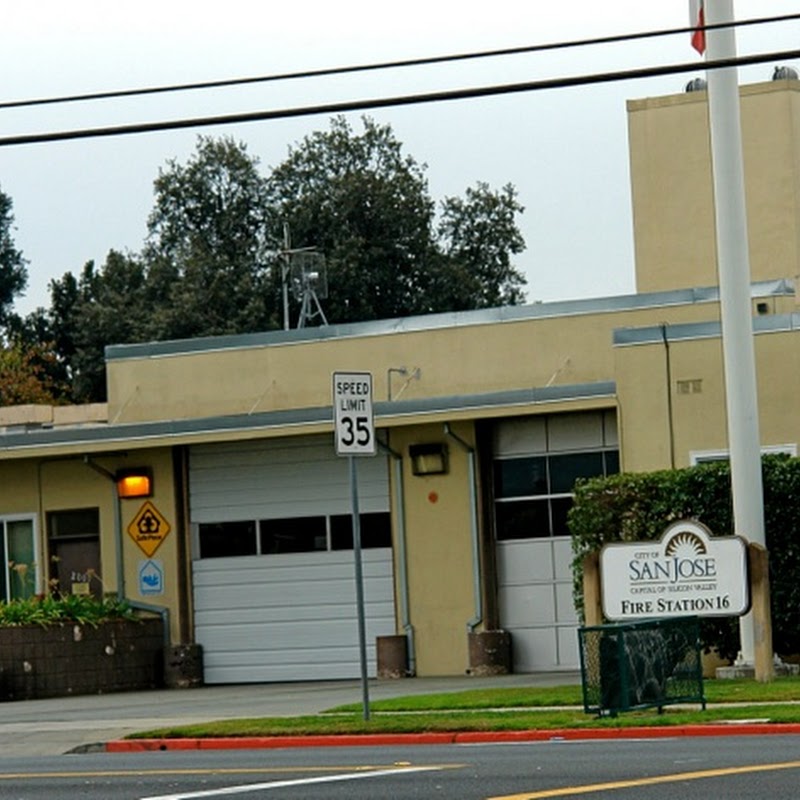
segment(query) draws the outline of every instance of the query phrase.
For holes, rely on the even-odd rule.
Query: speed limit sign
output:
[[[337,455],[375,455],[377,451],[374,429],[372,398],[372,373],[333,373],[333,396],[336,451]]]

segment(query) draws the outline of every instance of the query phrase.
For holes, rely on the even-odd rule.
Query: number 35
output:
[[[365,416],[359,416],[357,417],[345,417],[342,421],[343,429],[343,433],[341,437],[341,443],[345,446],[349,447],[355,444],[359,446],[365,446],[369,444],[371,436],[369,422],[369,418]]]

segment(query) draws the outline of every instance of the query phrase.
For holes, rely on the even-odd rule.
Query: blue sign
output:
[[[159,595],[163,594],[164,588],[163,577],[164,579],[163,563],[159,560],[149,560],[140,562],[139,571],[139,591],[140,595],[145,596]]]

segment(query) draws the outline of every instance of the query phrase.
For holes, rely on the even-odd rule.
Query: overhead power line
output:
[[[80,129],[0,137],[0,147],[94,138],[110,137],[193,128],[218,126],[320,115],[336,114],[376,109],[487,97],[657,77],[674,74],[752,65],[800,58],[800,50],[793,49],[704,62],[700,64],[694,62],[548,79],[519,83],[495,85],[391,97],[334,102],[298,107],[203,117],[131,124],[98,128]]]
[[[0,102],[0,109],[6,109],[123,98],[250,85],[254,84],[323,77],[411,67],[428,66],[437,64],[520,55],[559,50],[619,43],[677,35],[686,35],[694,31],[694,27],[680,27],[542,44],[436,56],[280,73],[269,75],[222,79],[190,83],[86,93]],[[800,13],[756,18],[704,26],[705,30],[745,27],[800,20]]]

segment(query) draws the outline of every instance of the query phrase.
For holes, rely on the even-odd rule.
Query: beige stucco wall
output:
[[[706,92],[689,93],[627,102],[637,291],[642,292],[716,284],[716,256],[711,163]],[[800,81],[779,81],[742,86],[741,90],[742,136],[752,280],[797,276],[800,255],[798,213],[800,181],[800,141],[796,133],[800,119]]]
[[[105,592],[117,594],[118,588],[115,524],[115,485],[111,480],[86,464],[81,457],[71,458],[0,462],[0,482],[3,492],[0,515],[29,514],[35,516],[44,568],[49,564],[50,555],[47,551],[46,514],[53,511],[97,507],[100,514],[100,577]],[[177,641],[180,622],[178,596],[178,541],[182,533],[179,529],[173,482],[171,450],[166,449],[139,451],[135,457],[98,457],[93,460],[100,468],[112,473],[121,468],[147,466],[153,471],[155,493],[150,500],[170,524],[171,529],[153,557],[163,562],[165,576],[163,596],[145,597],[139,593],[138,570],[146,557],[127,532],[127,528],[144,501],[140,499],[120,500],[121,515],[125,594],[129,599],[170,608],[172,638]],[[45,568],[43,573],[46,583],[49,570]]]
[[[0,486],[2,486],[2,505],[0,505],[0,513],[7,515],[15,514],[34,515],[38,514],[39,508],[39,486],[36,463],[32,461],[14,462],[0,462]]]
[[[35,424],[42,425],[71,425],[76,426],[103,423],[107,421],[107,407],[105,403],[92,403],[94,404],[73,405],[26,404],[0,407],[0,426],[14,426]]]
[[[118,359],[109,362],[109,419],[118,422],[135,422],[156,419],[179,419],[331,405],[331,376],[334,371],[367,370],[373,374],[375,400],[388,399],[388,370],[393,367],[420,368],[419,378],[406,381],[392,374],[392,397],[406,399],[476,394],[513,389],[613,380],[612,333],[616,327],[635,327],[666,321],[673,324],[718,318],[716,303],[648,307],[621,311],[597,311],[490,324],[468,324],[418,331],[356,336],[340,339],[254,346],[166,356]]]
[[[621,444],[621,461],[624,472],[642,472],[689,465],[689,450],[720,450],[726,447],[727,437],[720,342],[717,338],[682,342],[670,342],[668,349],[662,342],[616,348],[617,374],[617,392],[620,410]],[[668,359],[672,382],[668,382]],[[684,391],[679,391],[679,384],[686,386]]]
[[[408,591],[409,623],[413,626],[417,658],[417,673],[421,675],[463,675],[468,667],[467,624],[475,615],[473,584],[472,544],[470,526],[470,500],[467,451],[447,436],[442,425],[427,425],[404,428],[391,432],[391,448],[403,454],[407,561],[410,566]],[[449,472],[445,475],[414,476],[408,458],[408,445],[442,441],[447,444],[449,455]],[[452,426],[452,431],[470,445],[474,445],[472,424]],[[401,550],[395,544],[395,558]]]
[[[727,450],[727,425],[721,339],[715,337],[670,342],[669,349],[672,376],[671,389],[671,418],[666,396],[666,351],[663,343],[616,347],[617,385],[621,427],[621,458],[623,469],[628,472],[643,472],[671,467],[672,460],[677,468],[689,466],[692,452]],[[759,333],[754,340],[757,368],[760,436],[762,446],[796,445],[800,440],[800,417],[795,399],[800,395],[800,332]]]
[[[755,342],[757,360],[759,413],[761,442],[769,445],[800,444],[800,407],[797,402],[800,397],[800,331],[786,331],[776,333],[756,335]]]

